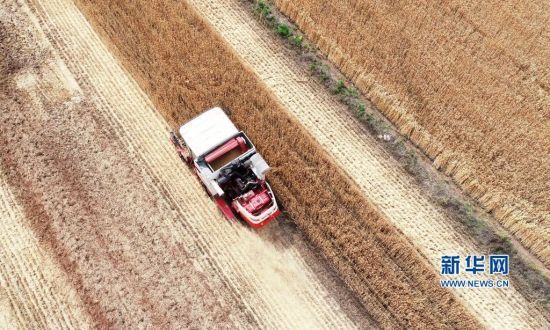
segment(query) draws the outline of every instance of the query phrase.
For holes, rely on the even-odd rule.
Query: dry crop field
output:
[[[184,2],[166,3],[162,1],[124,3],[107,1],[79,2],[85,13],[103,30],[159,109],[172,125],[185,121],[206,108],[219,104],[230,111],[231,118],[249,134],[268,161],[275,169],[270,177],[270,181],[286,209],[300,227],[338,270],[342,277],[355,291],[381,324],[391,326],[397,320],[402,324],[449,324],[460,323],[469,327],[473,321],[453,297],[433,284],[436,279],[435,274],[413,248],[357,191],[355,187],[317,147],[308,135],[280,107],[257,79],[235,56],[205,23],[194,9]],[[390,308],[393,318],[382,311]],[[175,11],[180,15],[167,15]],[[143,19],[134,19],[141,14]]]
[[[432,159],[435,165],[451,176],[465,190],[474,197],[546,265],[550,265],[550,200],[548,196],[550,177],[549,139],[550,121],[549,71],[550,65],[550,14],[547,1],[451,1],[439,2],[399,1],[390,3],[362,0],[348,0],[333,2],[275,0],[276,5],[297,24],[360,89],[366,94],[391,121]]]
[[[413,212],[446,224],[433,229],[447,237],[461,237],[465,233],[451,227],[391,162],[358,163],[360,170],[385,173],[364,181],[341,162],[340,151],[327,146],[327,139],[312,123],[342,131],[329,137],[347,148],[343,152],[364,152],[363,156],[384,159],[387,154],[357,147],[363,136],[356,123],[330,101],[327,95],[310,82],[300,82],[307,93],[295,87],[298,79],[285,73],[294,94],[276,87],[275,71],[300,73],[298,68],[284,66],[283,48],[259,27],[251,23],[238,1],[188,1],[32,0],[0,3],[0,214],[0,328],[367,328],[545,328],[549,323],[543,307],[516,290],[469,293],[441,288],[433,254],[420,236],[425,226],[412,231],[402,226]],[[273,169],[268,178],[286,214],[260,231],[251,230],[241,223],[225,221],[189,169],[183,166],[167,140],[167,131],[212,106],[224,107],[235,124],[249,135]],[[397,202],[413,207],[401,209],[389,203],[383,185],[399,192]],[[316,106],[316,98],[326,100],[318,104],[327,116],[318,118],[301,109]],[[378,186],[383,193],[374,196],[364,191]],[[279,64],[270,64],[270,58],[282,58]],[[466,251],[476,247],[468,240]]]
[[[369,313],[345,287],[334,273],[293,227],[281,222],[258,234],[241,225],[225,221],[205,194],[191,172],[184,168],[166,138],[166,123],[155,111],[149,100],[113,57],[71,1],[46,1],[42,2],[1,4],[4,56],[2,60],[1,135],[2,200],[0,212],[2,216],[2,262],[0,266],[1,328],[16,326],[23,328],[150,327],[207,327],[294,328],[298,325],[333,328],[364,327],[374,322]]]

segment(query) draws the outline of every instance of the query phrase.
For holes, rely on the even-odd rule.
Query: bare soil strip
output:
[[[0,172],[0,312],[0,328],[5,329],[23,328],[28,329],[42,327],[62,329],[76,328],[83,329],[89,328],[93,323],[83,307],[82,303],[65,275],[50,255],[42,248],[33,232],[29,227],[22,210],[5,179],[4,175]]]
[[[277,223],[259,235],[241,224],[225,221],[189,170],[183,166],[167,140],[166,124],[137,85],[119,65],[71,1],[32,1],[30,12],[26,4],[5,5],[8,11],[29,30],[16,30],[15,40],[22,39],[26,46],[11,54],[13,61],[26,56],[33,61],[8,66],[8,98],[2,103],[8,111],[0,112],[1,160],[6,170],[7,178],[19,192],[24,210],[41,243],[50,247],[67,273],[95,322],[103,326],[132,327],[154,326],[205,327],[295,328],[299,326],[327,328],[351,328],[371,325],[368,314],[291,226]],[[45,45],[45,49],[31,49],[37,43]],[[31,298],[28,303],[41,304]]]
[[[320,85],[310,80],[304,81],[308,74],[298,66],[284,50],[284,46],[251,17],[239,0],[212,1],[190,0],[201,12],[241,57],[269,87],[287,109],[315,138],[359,186],[364,194],[414,243],[436,269],[440,266],[440,256],[447,254],[484,254],[466,234],[456,230],[451,220],[436,206],[432,204],[415,183],[389,156],[341,104],[334,101]],[[499,327],[539,327],[548,324],[542,315],[512,287],[507,290],[456,290],[472,311],[484,324]]]

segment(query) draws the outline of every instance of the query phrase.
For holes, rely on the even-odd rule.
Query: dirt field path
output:
[[[282,44],[251,16],[240,0],[211,1],[203,0],[189,0],[210,22],[243,59],[269,87],[282,103],[311,133],[334,158],[339,165],[356,181],[363,191],[395,225],[407,235],[435,268],[439,268],[441,255],[454,254],[465,256],[471,254],[484,254],[467,235],[454,229],[452,222],[444,213],[431,203],[412,180],[391,158],[342,105],[333,101],[324,88],[312,80],[303,81],[309,74],[294,63]],[[544,317],[515,290],[511,288],[506,290],[455,290],[482,323],[497,328],[538,328],[549,326]]]
[[[4,176],[0,172],[0,311],[0,329],[7,329],[23,328],[28,329],[44,326],[48,328],[77,328],[84,329],[89,327],[91,323],[89,317],[82,307],[82,303],[63,272],[42,248],[28,225],[23,213],[7,183]]]
[[[46,44],[52,58],[18,78],[17,101],[26,100],[28,106],[4,114],[4,124],[17,131],[6,136],[7,147],[19,140],[20,150],[3,150],[10,156],[4,159],[13,169],[8,173],[37,184],[24,188],[26,202],[35,202],[44,207],[44,214],[33,216],[38,221],[49,221],[47,233],[38,225],[33,228],[55,248],[62,263],[66,264],[73,282],[78,282],[79,293],[100,321],[115,326],[171,325],[176,326],[222,325],[258,328],[354,328],[369,325],[368,315],[304,241],[303,237],[286,223],[276,223],[259,234],[242,225],[225,221],[193,176],[182,164],[168,143],[165,123],[136,84],[120,66],[70,0],[51,0],[11,6],[12,14],[34,26],[33,37]],[[39,151],[25,131],[34,127],[44,127],[37,133],[50,148]],[[30,163],[24,153],[44,153],[44,158]],[[25,303],[41,305],[43,301],[29,297]],[[35,315],[31,313],[21,317],[30,321]],[[64,315],[61,310],[51,311],[51,315]]]

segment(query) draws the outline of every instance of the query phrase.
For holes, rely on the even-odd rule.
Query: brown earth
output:
[[[407,1],[384,4],[361,0],[331,2],[274,0],[278,7],[295,22],[362,91],[415,143],[443,170],[498,218],[504,226],[548,266],[550,262],[550,202],[548,198],[550,165],[549,153],[550,99],[548,95],[550,58],[548,16],[544,0],[518,4],[512,1],[458,2],[430,3]]]
[[[477,324],[452,295],[438,286],[436,274],[414,248],[358,191],[356,186],[335,165],[303,129],[283,111],[265,87],[238,59],[193,9],[185,3],[168,3],[157,1],[123,3],[112,1],[80,1],[80,7],[103,34],[171,125],[176,125],[217,104],[228,109],[233,120],[248,133],[274,169],[269,179],[282,202],[299,226],[331,262],[348,284],[357,292],[368,309],[383,326],[448,326],[469,327]]]
[[[64,273],[39,242],[33,231],[29,228],[23,210],[6,179],[0,171],[0,258],[1,262],[0,271],[0,329],[32,328],[39,324],[47,328],[87,328],[92,324],[92,320],[83,307],[82,301]]]

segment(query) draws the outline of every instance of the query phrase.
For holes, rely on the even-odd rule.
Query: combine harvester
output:
[[[269,185],[265,180],[265,175],[270,167],[256,149],[244,132],[238,130],[221,108],[212,108],[179,127],[179,136],[174,132],[170,132],[170,138],[182,160],[192,168],[208,193],[215,201],[227,219],[234,219],[236,213],[253,228],[259,228],[278,216],[280,212],[273,193]]]

